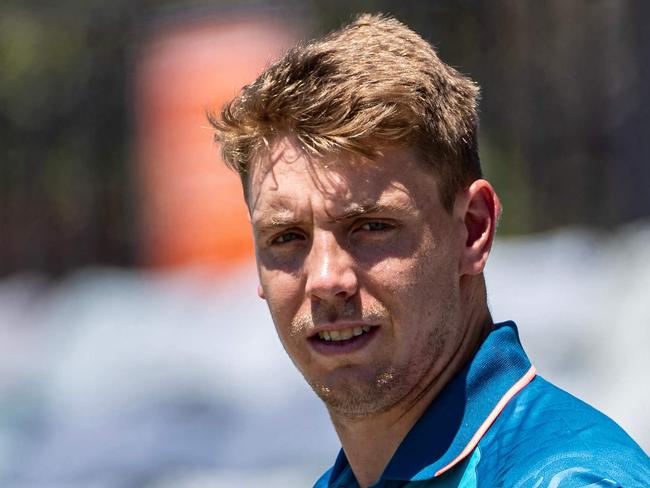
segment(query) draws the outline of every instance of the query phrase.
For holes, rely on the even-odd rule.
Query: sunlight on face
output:
[[[250,191],[251,214],[260,282],[280,338],[287,352],[306,379],[331,410],[349,416],[365,415],[389,409],[414,390],[425,387],[448,363],[462,336],[458,323],[459,293],[458,261],[463,242],[451,216],[440,204],[435,176],[416,161],[411,152],[403,149],[392,149],[376,162],[311,161],[291,141],[284,139],[270,156],[260,161],[253,170]]]

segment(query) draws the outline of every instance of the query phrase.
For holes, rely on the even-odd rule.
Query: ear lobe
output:
[[[264,300],[266,299],[263,289],[260,283],[257,286],[257,293],[259,297],[260,298]]]
[[[485,180],[478,179],[466,191],[466,206],[464,220],[467,237],[461,260],[461,274],[476,275],[483,271],[491,248],[501,207],[498,197],[489,183]]]

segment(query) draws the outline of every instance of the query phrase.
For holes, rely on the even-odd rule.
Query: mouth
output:
[[[371,330],[371,326],[360,326],[343,329],[339,330],[323,331],[318,332],[319,339],[326,341],[340,342],[349,340],[355,337],[363,335]]]
[[[354,352],[361,349],[367,345],[377,333],[379,326],[363,325],[358,325],[345,328],[339,328],[335,330],[323,330],[311,336],[308,340],[312,347],[318,352],[324,354],[338,354]]]

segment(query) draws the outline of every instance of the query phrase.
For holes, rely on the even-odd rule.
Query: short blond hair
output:
[[[220,118],[211,113],[208,118],[215,129],[215,140],[221,143],[222,156],[227,165],[238,172],[247,196],[249,167],[254,159],[262,154],[278,136],[290,134],[314,158],[332,157],[343,151],[375,160],[386,147],[411,147],[439,175],[441,200],[446,209],[451,210],[457,191],[481,176],[477,144],[477,104],[479,89],[474,82],[441,61],[430,44],[399,21],[386,16],[362,14],[351,23],[318,40],[293,48],[268,68],[251,84],[244,87],[238,96],[224,106]]]

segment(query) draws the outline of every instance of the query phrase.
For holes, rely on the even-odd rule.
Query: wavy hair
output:
[[[245,86],[237,96],[223,107],[220,118],[213,113],[207,115],[215,131],[215,140],[220,143],[223,158],[227,165],[239,173],[246,196],[248,192],[248,173],[252,162],[266,152],[277,136],[289,134],[299,142],[305,152],[316,159],[330,157],[342,152],[376,160],[387,147],[411,147],[439,177],[442,204],[450,211],[458,190],[481,176],[476,134],[478,122],[477,109],[479,90],[474,82],[440,60],[432,46],[416,33],[395,19],[387,16],[362,14],[351,23],[318,40],[296,46],[265,70],[252,84]]]

